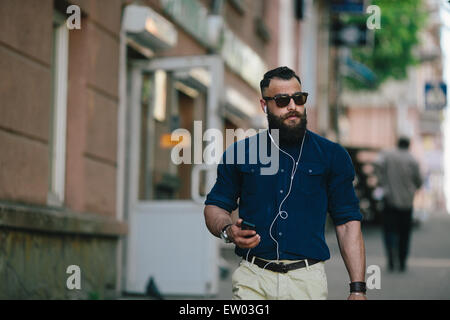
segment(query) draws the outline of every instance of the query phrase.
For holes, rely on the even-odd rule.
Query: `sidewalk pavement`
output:
[[[363,225],[363,234],[366,250],[366,268],[372,265],[379,266],[381,273],[380,289],[374,289],[368,290],[367,295],[369,299],[376,300],[382,299],[387,300],[407,300],[450,299],[450,214],[441,212],[430,215],[412,230],[409,255],[406,272],[402,273],[398,271],[391,272],[387,271],[387,261],[384,254],[384,249],[381,226]],[[329,299],[345,299],[348,291],[348,274],[340,254],[335,233],[330,231],[327,235],[327,242],[330,248],[332,257],[326,265],[328,279]],[[366,274],[366,282],[371,275],[371,274]]]

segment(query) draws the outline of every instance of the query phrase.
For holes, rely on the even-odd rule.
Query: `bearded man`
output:
[[[350,292],[348,299],[366,299],[365,272],[365,252],[360,222],[362,218],[353,185],[355,174],[351,160],[345,149],[338,144],[328,140],[307,129],[306,103],[308,94],[302,91],[301,81],[294,71],[286,67],[279,67],[266,73],[260,83],[261,93],[260,105],[268,120],[269,129],[252,137],[258,139],[265,138],[269,147],[274,147],[279,154],[279,166],[276,174],[270,175],[261,174],[264,164],[259,161],[252,163],[227,162],[227,153],[237,150],[239,144],[244,144],[247,157],[252,150],[249,146],[250,137],[235,143],[225,151],[222,162],[218,165],[216,183],[206,198],[204,213],[207,228],[212,234],[236,245],[235,253],[243,259],[232,275],[233,299],[326,299],[328,294],[324,262],[330,258],[330,252],[325,240],[325,224],[328,211],[335,226],[341,253],[350,278]],[[233,224],[230,213],[239,207],[239,219]]]

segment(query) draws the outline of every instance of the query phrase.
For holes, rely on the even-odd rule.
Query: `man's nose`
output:
[[[287,109],[288,111],[292,111],[296,109],[296,105],[293,98],[290,98],[289,105],[288,103]]]

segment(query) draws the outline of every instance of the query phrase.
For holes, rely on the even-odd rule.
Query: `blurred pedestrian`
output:
[[[412,227],[413,203],[415,192],[419,189],[422,184],[422,178],[420,172],[418,163],[409,152],[410,139],[406,137],[399,137],[398,142],[397,149],[382,152],[377,162],[377,167],[379,186],[384,190],[384,201],[385,207],[382,214],[384,243],[386,251],[388,268],[392,272],[395,267],[397,258],[399,268],[402,272],[406,270],[406,265],[409,248],[411,229]]]
[[[350,293],[347,299],[356,300],[365,299],[365,252],[360,223],[362,216],[359,210],[359,203],[352,184],[355,174],[351,159],[346,150],[338,144],[330,141],[306,129],[306,104],[307,93],[303,92],[299,77],[288,67],[280,67],[266,73],[261,83],[261,108],[268,118],[269,129],[235,143],[225,152],[222,163],[218,165],[216,183],[207,197],[204,213],[207,227],[212,234],[236,245],[235,253],[243,258],[240,265],[232,275],[233,299],[326,299],[328,292],[324,264],[331,256],[324,235],[327,210],[335,225],[342,256],[350,277]],[[263,140],[269,149],[279,154],[279,170],[273,175],[261,175],[262,164],[227,162],[227,155],[242,146],[248,156],[252,149],[248,145],[256,139]],[[233,223],[229,214],[239,206],[239,220]],[[279,142],[272,137],[279,129]],[[244,230],[245,222],[254,230]]]

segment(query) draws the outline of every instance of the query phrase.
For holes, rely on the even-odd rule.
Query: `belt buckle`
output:
[[[288,266],[282,262],[281,262],[277,265],[280,267],[280,271],[278,272],[282,273],[286,273],[290,270],[288,270]]]

